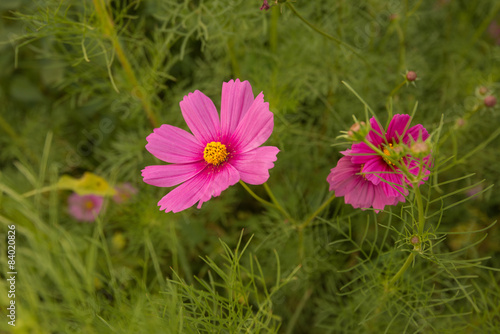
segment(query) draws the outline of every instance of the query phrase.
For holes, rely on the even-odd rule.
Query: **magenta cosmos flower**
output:
[[[400,169],[390,161],[389,156],[395,156],[400,155],[399,162],[406,167],[411,174],[424,176],[429,174],[430,160],[430,155],[419,159],[405,154],[412,143],[419,141],[425,141],[429,136],[425,128],[420,124],[410,127],[411,117],[407,115],[396,115],[392,118],[386,132],[374,117],[370,121],[371,129],[365,139],[385,154],[380,155],[364,142],[353,144],[351,149],[342,153],[346,156],[339,160],[337,167],[333,168],[327,180],[330,184],[330,190],[334,190],[337,196],[345,196],[345,202],[356,208],[364,208],[373,207],[377,211],[383,209],[385,205],[394,205],[405,200],[404,196],[408,194],[407,186],[409,182]]]
[[[72,193],[68,198],[68,210],[71,216],[72,216],[79,221],[86,222],[93,222],[96,218],[100,211],[102,207],[103,201],[103,197],[95,195],[79,195],[76,193]]]
[[[380,184],[376,185],[367,179],[363,173],[363,166],[360,164],[353,164],[352,159],[351,150],[342,152],[345,156],[340,159],[336,167],[332,169],[327,179],[330,185],[329,191],[334,190],[337,197],[345,196],[345,203],[350,204],[355,208],[360,208],[363,210],[367,208],[373,207],[376,212],[383,210],[386,205],[396,205],[399,201],[404,202],[404,196],[400,195],[396,196],[387,196]]]
[[[198,208],[212,197],[220,196],[221,192],[240,180],[255,185],[265,183],[269,177],[269,169],[273,167],[279,149],[271,146],[261,146],[269,137],[273,130],[273,115],[269,110],[269,104],[265,102],[262,91],[255,99],[250,84],[246,81],[241,82],[237,79],[222,84],[222,91],[220,120],[216,107],[210,99],[198,90],[187,95],[180,103],[182,114],[192,134],[174,126],[164,124],[147,137],[146,149],[157,158],[171,164],[148,166],[142,170],[143,182],[160,187],[170,187],[180,184],[159,201],[160,210],[179,212],[192,206],[198,202]]]

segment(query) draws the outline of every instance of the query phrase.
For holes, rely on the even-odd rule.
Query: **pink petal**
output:
[[[211,170],[209,166],[171,191],[158,202],[160,210],[171,211],[175,213],[182,211],[192,206],[199,201],[198,208],[212,197],[219,196],[222,191],[239,181],[239,172],[233,167],[226,163],[218,168]]]
[[[239,123],[246,113],[254,101],[254,97],[250,83],[247,81],[240,82],[237,78],[235,81],[224,82],[222,87],[221,106],[221,127],[222,137],[225,138],[233,133],[236,129]]]
[[[345,196],[346,203],[350,203],[356,208],[368,208],[372,206],[373,201],[374,189],[374,185],[360,178],[357,185],[350,194]]]
[[[362,176],[356,174],[361,170],[361,165],[352,164],[349,156],[341,158],[335,168],[331,169],[331,173],[328,175],[327,180],[330,185],[329,191],[335,190],[336,196],[343,196],[348,193],[352,191],[354,183],[357,178],[362,178]]]
[[[143,182],[159,187],[170,187],[181,183],[191,178],[203,170],[206,166],[206,162],[194,162],[196,163],[182,164],[160,165],[147,166],[142,170]]]
[[[413,142],[417,141],[418,139],[422,139],[422,141],[425,141],[429,136],[427,131],[421,124],[417,124],[409,129],[406,134],[404,138],[404,143],[408,145],[409,145]]]
[[[352,179],[351,186],[351,190],[347,193],[345,195],[345,203],[350,204],[355,208],[359,208],[361,207],[359,199],[360,194],[362,193],[364,180],[360,177],[357,177]]]
[[[326,178],[330,185],[330,191],[334,190],[337,197],[344,196],[345,203],[350,204],[355,208],[360,208],[363,210],[367,208],[373,207],[376,213],[383,209],[385,205],[395,205],[400,201],[404,201],[404,197],[397,192],[397,196],[388,196],[384,191],[383,187],[385,183],[376,185],[364,178],[358,173],[362,165],[353,164],[348,155],[340,159],[336,167],[332,169],[330,175]]]
[[[198,209],[201,208],[202,204],[207,201],[211,199],[211,197],[216,197],[220,195],[222,191],[235,184],[240,180],[240,175],[238,171],[232,166],[228,163],[214,169],[211,173],[212,179],[211,177],[210,183],[205,192],[201,195],[199,204],[198,205]]]
[[[237,153],[245,153],[263,144],[268,139],[272,132],[274,124],[273,121],[273,113],[269,111],[269,104],[264,101],[264,96],[261,92],[256,98],[245,115],[241,120],[237,128],[230,139],[234,143]]]
[[[381,184],[382,188],[387,196],[392,197],[399,197],[408,194],[408,190],[404,187],[405,183],[403,180],[402,174],[394,172],[386,174],[379,174],[383,180]]]
[[[377,156],[372,159],[365,162],[362,171],[365,175],[366,179],[372,182],[373,184],[378,185],[381,181],[381,179],[384,179],[386,174],[385,172],[389,173],[393,172],[393,171],[388,164],[384,162],[382,158]]]
[[[379,157],[373,149],[369,147],[366,143],[357,143],[352,145],[352,149],[349,153],[352,157],[352,162],[356,164],[363,164],[367,163],[367,162],[375,159],[379,159]]]
[[[174,212],[174,213],[182,211],[192,206],[197,202],[198,202],[207,189],[210,184],[210,180],[212,176],[207,173],[199,173],[171,191],[161,199],[158,203],[160,210],[165,210],[165,212]]]
[[[384,143],[386,142],[385,138],[385,131],[377,121],[375,117],[370,118],[370,124],[372,129],[369,132],[367,136],[368,141],[372,143],[374,146],[378,147]]]
[[[404,137],[409,128],[409,125],[411,121],[410,115],[404,114],[395,114],[389,124],[386,135],[386,137],[390,143],[399,143],[400,141],[399,139]]]
[[[279,151],[278,147],[264,146],[252,150],[245,153],[239,154],[232,158],[229,163],[238,170],[242,181],[249,184],[256,185],[262,184],[268,180],[269,176],[269,169],[273,168],[274,164],[273,162],[277,160],[276,156]]]
[[[193,93],[189,93],[180,103],[180,107],[184,118],[188,126],[196,138],[204,145],[205,145],[209,142],[220,139],[220,124],[217,110],[211,99],[210,99],[200,91],[197,90]]]
[[[147,137],[148,144],[146,145],[146,149],[157,158],[166,162],[173,163],[188,163],[203,160],[203,154],[204,146],[191,134],[181,129],[170,125],[164,124],[160,128],[154,129],[154,132]]]

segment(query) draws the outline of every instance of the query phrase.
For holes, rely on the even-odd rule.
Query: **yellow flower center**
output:
[[[227,150],[225,145],[219,142],[210,142],[205,147],[203,156],[205,161],[210,164],[217,166],[226,161],[228,154]]]
[[[359,174],[363,177],[363,179],[367,180],[366,177],[365,173],[363,173],[363,169],[365,165],[366,164],[362,164],[361,167]]]
[[[91,200],[87,200],[85,203],[85,208],[89,210],[91,210],[94,206],[93,202]]]
[[[391,151],[393,147],[393,144],[391,143],[389,143],[389,145],[383,148],[383,152],[385,156],[383,159],[386,163],[390,165],[395,165],[387,158],[391,156]]]

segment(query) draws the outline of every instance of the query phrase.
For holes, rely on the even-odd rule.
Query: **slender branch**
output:
[[[305,220],[303,224],[301,224],[299,228],[302,230],[303,229],[308,226],[311,221],[321,212],[336,198],[335,193],[334,193],[315,211]]]
[[[413,261],[415,257],[415,253],[413,251],[408,257],[404,264],[403,265],[400,269],[389,282],[389,285],[394,285],[395,282],[400,278],[413,262]]]
[[[390,92],[389,97],[390,97],[394,96],[407,81],[405,77],[405,80],[402,82],[397,86]]]
[[[35,195],[39,193],[55,190],[58,188],[57,184],[53,184],[55,185],[51,185],[33,190],[22,194],[23,197],[30,197]]]
[[[286,4],[296,16],[312,29],[323,36],[333,41],[338,44],[343,46],[350,50],[351,52],[359,58],[367,65],[370,67],[372,67],[352,46],[333,36],[320,29],[311,23],[302,16],[295,8],[290,2],[286,2]]]
[[[415,193],[415,197],[417,202],[418,214],[418,231],[420,238],[422,238],[424,230],[425,221],[424,210],[423,204],[422,197],[419,186],[418,181],[413,185],[413,188]]]
[[[276,206],[274,204],[270,202],[265,200],[253,192],[244,182],[240,180],[239,182],[250,195],[255,199],[261,203],[265,205],[266,205],[274,207]]]
[[[152,126],[156,128],[158,123],[154,113],[151,107],[150,101],[147,95],[142,92],[139,88],[140,86],[135,74],[129,61],[119,41],[117,33],[113,21],[106,8],[104,0],[93,0],[94,6],[96,10],[96,13],[102,25],[105,34],[111,41],[117,57],[124,70],[129,83],[135,91],[135,96],[140,99],[144,110]]]
[[[268,183],[263,183],[264,187],[274,205],[286,218],[292,222],[294,221],[293,219],[288,213],[279,203],[276,199],[276,198],[267,184]]]

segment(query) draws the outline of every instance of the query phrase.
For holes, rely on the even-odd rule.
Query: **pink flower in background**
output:
[[[327,179],[330,185],[329,191],[335,190],[335,195],[338,197],[345,196],[345,203],[350,204],[355,208],[360,208],[363,210],[370,207],[374,208],[376,212],[384,209],[385,205],[396,205],[399,201],[404,202],[405,198],[401,195],[395,196],[387,196],[381,184],[375,184],[367,179],[363,173],[363,165],[359,164],[354,164],[352,161],[351,150],[342,152],[345,156],[340,159],[336,167],[332,169]]]
[[[273,115],[269,110],[269,106],[261,92],[255,99],[249,82],[236,79],[223,84],[222,91],[220,120],[216,107],[210,99],[198,90],[187,95],[180,103],[182,114],[192,134],[179,128],[165,124],[148,136],[146,149],[157,158],[171,164],[148,166],[142,170],[143,182],[160,187],[179,186],[172,190],[158,202],[161,210],[179,212],[192,206],[198,202],[198,208],[212,197],[220,196],[221,192],[240,180],[255,185],[265,183],[269,177],[269,169],[274,167],[274,162],[279,149],[271,146],[261,146],[269,137],[273,130]]]
[[[500,45],[500,25],[498,22],[494,21],[492,21],[488,27],[488,32],[490,36],[497,45]]]
[[[119,204],[127,202],[139,191],[129,183],[123,183],[116,186],[115,187],[116,193],[113,197],[113,201]]]
[[[102,207],[103,201],[103,197],[95,195],[79,195],[74,193],[68,197],[68,210],[71,216],[72,216],[79,221],[88,222],[93,222],[96,218],[100,211]]]
[[[405,185],[408,181],[401,171],[389,160],[389,157],[404,151],[404,146],[408,147],[419,139],[424,142],[429,136],[427,131],[420,123],[410,128],[411,116],[396,114],[390,122],[385,132],[381,126],[374,117],[370,119],[371,129],[366,138],[368,141],[383,152],[386,156],[381,156],[365,143],[352,144],[352,161],[354,164],[363,165],[363,172],[367,180],[371,182],[375,185],[381,185],[386,195],[390,197],[395,197],[408,194],[408,190]],[[419,161],[410,156],[403,156],[398,160],[401,164],[406,166],[411,174],[418,175],[420,171],[420,166],[423,165],[423,175],[429,174],[430,160],[430,155],[422,159],[423,164]]]

